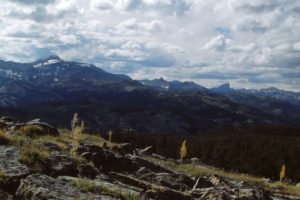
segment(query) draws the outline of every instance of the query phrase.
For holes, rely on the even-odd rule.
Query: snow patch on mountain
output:
[[[91,67],[93,65],[89,64],[83,63],[78,63],[79,66],[86,67]]]
[[[51,59],[49,60],[48,60],[44,62],[33,65],[33,67],[38,68],[36,67],[41,67],[47,65],[49,65],[61,62],[61,60],[55,59]]]

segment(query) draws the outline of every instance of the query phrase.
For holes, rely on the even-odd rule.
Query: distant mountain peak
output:
[[[274,87],[268,87],[270,88],[262,89],[260,90],[262,91],[280,91],[278,88]]]
[[[49,56],[38,60],[34,63],[33,67],[39,67],[52,64],[59,63],[63,61],[59,56],[55,55],[51,55]]]
[[[153,79],[152,81],[157,81],[164,82],[168,82],[163,78],[161,77],[157,79]]]
[[[228,92],[232,90],[230,87],[230,83],[227,83],[223,84],[218,87],[217,87],[210,89],[214,92]]]
[[[58,60],[62,61],[62,60],[58,55],[54,54],[52,55],[50,55],[39,60]]]
[[[230,83],[226,83],[224,84],[223,84],[220,86],[218,87],[226,88],[230,89]]]

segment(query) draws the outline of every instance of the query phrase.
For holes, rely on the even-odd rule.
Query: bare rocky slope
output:
[[[96,136],[81,134],[77,141],[76,156],[69,153],[74,146],[74,137],[69,130],[58,130],[54,127],[36,120],[25,123],[19,123],[9,117],[1,117],[0,122],[1,131],[0,138],[0,200],[10,199],[35,200],[58,199],[66,200],[77,199],[125,199],[129,200],[146,199],[172,200],[213,199],[279,199],[300,199],[298,196],[290,194],[283,190],[283,186],[266,188],[270,183],[266,180],[259,180],[260,184],[245,180],[231,179],[216,175],[218,170],[205,165],[195,158],[181,161],[166,158],[155,153],[151,147],[143,149],[136,149],[133,144],[114,144]],[[202,170],[210,170],[212,174],[196,174],[183,173],[176,167],[190,168]]]

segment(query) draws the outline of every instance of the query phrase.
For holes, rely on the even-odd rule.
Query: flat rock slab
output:
[[[5,177],[9,178],[22,177],[27,175],[28,173],[29,175],[29,170],[26,165],[20,163],[18,159],[20,154],[20,150],[16,147],[12,146],[0,146],[0,173],[4,175]]]
[[[67,181],[62,180],[53,178],[49,176],[40,174],[34,174],[28,176],[24,179],[21,180],[19,187],[16,193],[16,198],[24,200],[46,200],[44,199],[51,200],[86,200],[90,199],[97,200],[115,200],[118,198],[108,196],[89,193],[83,193],[80,188],[71,184]]]
[[[111,190],[115,192],[120,193],[126,195],[130,194],[131,195],[137,196],[141,196],[141,193],[128,188],[118,186],[118,185],[108,182],[104,180],[98,179],[94,180],[91,180],[95,186],[102,186],[106,187]],[[69,181],[67,182],[74,181],[79,181],[79,179],[74,177],[65,176],[61,176],[57,178],[64,181]]]

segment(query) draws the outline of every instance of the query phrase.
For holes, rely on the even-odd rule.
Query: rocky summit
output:
[[[134,145],[129,143],[117,144],[97,136],[83,133],[75,133],[74,130],[80,130],[73,127],[73,131],[57,129],[50,125],[36,120],[25,123],[20,123],[9,117],[1,117],[0,146],[0,200],[7,200],[19,199],[24,200],[57,200],[88,199],[111,200],[115,199],[126,200],[152,199],[157,200],[189,200],[196,199],[223,200],[232,199],[253,200],[260,199],[273,200],[289,199],[293,200],[300,199],[299,190],[294,186],[271,182],[267,179],[257,178],[239,174],[234,175],[203,164],[197,158],[178,160],[167,158],[155,153],[154,147],[148,147],[144,149],[137,149]]]

